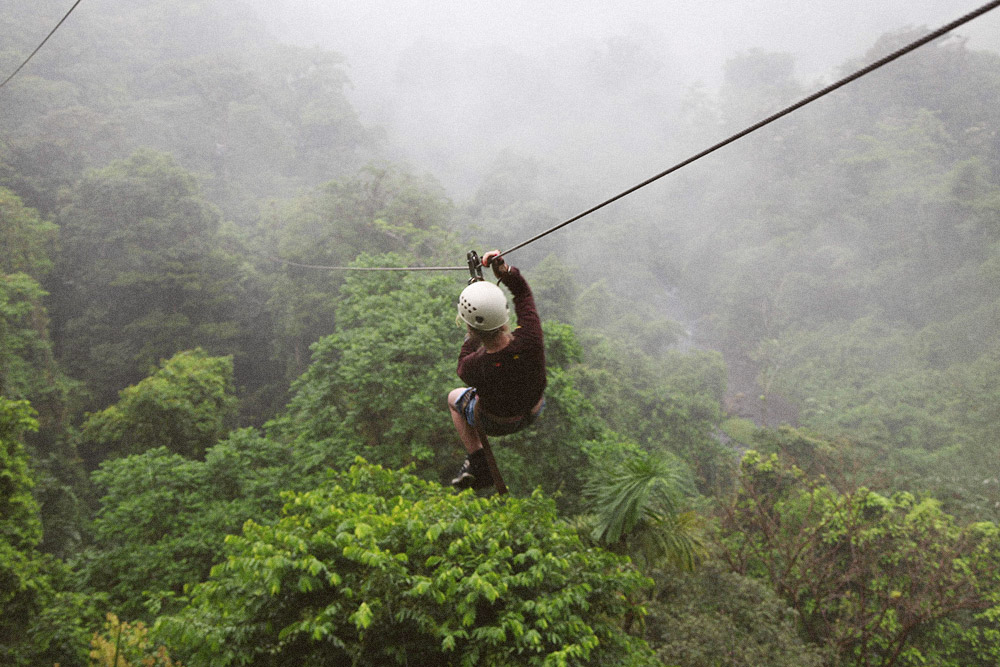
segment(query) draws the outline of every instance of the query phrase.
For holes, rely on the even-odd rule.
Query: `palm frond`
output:
[[[637,543],[632,555],[641,558],[649,564],[664,562],[679,570],[686,571],[693,571],[705,556],[707,551],[702,535],[702,519],[697,513],[688,511],[676,514],[668,513],[660,516],[656,522],[647,525],[637,533]]]
[[[595,515],[595,526],[592,532],[593,539],[606,544],[618,543],[642,522],[657,522],[663,514],[676,514],[686,488],[686,478],[681,467],[665,458],[646,455],[635,457],[607,468],[596,468],[584,487],[584,497],[588,510]]]

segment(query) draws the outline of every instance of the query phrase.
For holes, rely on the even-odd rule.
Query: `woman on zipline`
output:
[[[531,290],[517,268],[507,265],[495,249],[482,256],[482,266],[491,266],[496,277],[513,295],[517,325],[513,332],[508,325],[509,309],[504,291],[489,281],[476,281],[464,289],[459,298],[457,322],[466,324],[467,333],[459,355],[457,373],[469,388],[456,388],[449,393],[448,403],[455,426],[468,455],[452,484],[458,488],[486,488],[494,484],[477,430],[481,429],[487,436],[502,436],[522,430],[535,421],[544,406],[543,392],[547,385],[543,333]]]

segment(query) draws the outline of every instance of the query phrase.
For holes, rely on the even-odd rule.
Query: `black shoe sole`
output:
[[[473,488],[475,481],[475,477],[469,473],[463,473],[458,477],[451,479],[451,485],[456,488],[462,490],[469,488]]]
[[[488,488],[494,485],[492,478],[488,475],[483,477],[482,479],[469,473],[463,473],[460,477],[456,478],[451,481],[451,485],[457,489],[462,490],[469,488],[477,490]]]

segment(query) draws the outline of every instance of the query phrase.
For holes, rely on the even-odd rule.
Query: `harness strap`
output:
[[[477,400],[473,408],[475,427],[484,451],[489,469],[494,481],[495,486],[498,494],[503,495],[509,493],[497,465],[493,454],[485,431],[482,427],[480,417],[481,413],[479,400]]]

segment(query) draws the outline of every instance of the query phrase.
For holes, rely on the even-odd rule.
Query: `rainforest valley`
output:
[[[471,192],[455,193],[405,155],[382,128],[365,122],[349,100],[350,68],[336,52],[283,44],[241,3],[152,0],[123,13],[111,1],[93,0],[0,95],[0,665],[351,665],[983,666],[1000,664],[1000,54],[948,36],[654,185],[507,257],[530,281],[544,325],[549,380],[544,414],[530,429],[492,443],[510,495],[454,491],[447,483],[464,456],[446,407],[463,332],[455,326],[455,304],[468,273],[328,271],[309,267],[462,266],[468,249],[508,248],[615,193],[629,156],[574,160],[572,149],[542,158],[511,148],[498,149]],[[650,90],[640,52],[617,43],[570,76],[605,116],[659,94],[672,103],[643,110],[644,133],[665,167],[811,93],[788,54],[753,50],[728,60],[718,92]],[[12,71],[66,8],[43,0],[0,16],[0,72]],[[845,75],[924,34],[917,28],[886,35],[841,67]],[[538,108],[568,133],[584,112],[560,114],[540,101]]]

